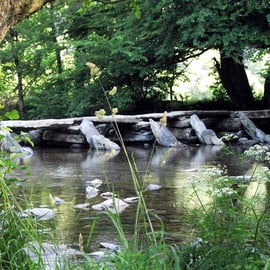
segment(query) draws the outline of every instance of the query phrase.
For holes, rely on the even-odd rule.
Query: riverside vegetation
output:
[[[92,257],[84,251],[84,246],[91,245],[91,237],[95,229],[97,221],[93,220],[89,234],[88,239],[79,238],[80,259],[66,260],[53,268],[48,268],[41,256],[43,251],[39,246],[28,246],[32,242],[41,244],[45,242],[52,242],[54,246],[58,246],[57,239],[52,235],[46,235],[42,233],[42,224],[31,217],[22,217],[22,205],[32,204],[25,196],[16,197],[13,191],[23,179],[15,178],[11,176],[15,169],[18,169],[18,154],[12,154],[1,152],[1,169],[0,173],[1,197],[1,218],[0,265],[2,269],[135,269],[207,269],[265,269],[270,269],[269,250],[270,231],[269,222],[270,199],[269,188],[270,172],[268,166],[270,159],[270,153],[267,147],[258,145],[252,147],[239,157],[239,166],[247,159],[253,159],[254,163],[249,178],[229,177],[226,173],[226,168],[217,167],[206,170],[204,179],[192,177],[194,193],[191,199],[198,201],[198,206],[192,213],[187,215],[187,221],[190,227],[190,234],[183,243],[172,244],[167,242],[165,226],[157,214],[148,209],[135,161],[127,152],[116,125],[122,148],[127,158],[133,181],[135,191],[139,198],[136,215],[136,220],[132,237],[127,237],[121,222],[121,214],[106,211],[118,233],[121,248],[107,256],[97,260]],[[207,203],[203,202],[200,196],[202,186],[209,199]],[[160,224],[160,229],[155,229],[153,225],[158,220]],[[35,255],[35,260],[29,256],[29,247]],[[255,184],[257,188],[249,190],[249,183]],[[261,187],[265,187],[266,193],[261,193]],[[235,155],[228,146],[229,153]]]

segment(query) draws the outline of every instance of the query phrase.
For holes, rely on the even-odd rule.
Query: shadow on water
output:
[[[103,184],[100,188],[100,193],[112,190],[121,198],[136,196],[129,167],[123,151],[106,161],[97,152],[84,149],[60,149],[45,148],[34,150],[34,155],[30,158],[20,161],[29,168],[31,175],[21,188],[30,198],[35,208],[41,205],[50,205],[49,193],[62,199],[64,203],[55,207],[57,212],[52,226],[56,229],[57,235],[61,242],[68,243],[77,243],[81,232],[86,240],[94,218],[98,218],[90,248],[95,250],[100,242],[117,242],[117,234],[111,222],[105,213],[93,210],[91,206],[104,200],[99,196],[87,200],[85,190],[89,181],[98,178],[103,180]],[[180,241],[184,236],[185,226],[182,216],[187,213],[187,209],[194,207],[191,200],[192,188],[190,177],[194,175],[200,176],[205,168],[219,163],[228,167],[232,175],[244,175],[250,165],[243,166],[241,170],[236,160],[236,155],[224,155],[220,146],[207,146],[191,147],[184,149],[178,149],[157,147],[153,148],[127,147],[128,153],[134,158],[143,185],[156,184],[163,186],[160,190],[148,191],[144,193],[147,206],[160,216],[164,222],[167,232],[173,234],[175,241]],[[131,205],[121,215],[121,220],[127,234],[132,234],[135,220],[136,203]],[[90,209],[86,211],[74,209],[75,204],[90,203]]]

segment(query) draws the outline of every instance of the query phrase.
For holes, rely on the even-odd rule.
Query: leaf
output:
[[[8,119],[13,120],[19,119],[19,114],[17,110],[13,110],[9,112],[4,113],[6,114],[5,115]]]
[[[27,133],[23,132],[22,133],[21,131],[20,136],[25,142],[29,143],[29,146],[30,144],[33,148],[34,147],[34,143],[33,142]]]
[[[138,19],[141,18],[141,11],[139,6],[136,0],[132,0],[130,4],[130,6],[132,9],[136,18]]]

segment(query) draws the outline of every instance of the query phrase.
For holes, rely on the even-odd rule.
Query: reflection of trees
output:
[[[241,147],[225,147],[219,154],[217,160],[218,163],[221,164],[225,166],[227,170],[227,174],[230,176],[245,175],[247,172],[251,167],[253,163],[251,160],[246,157],[243,156],[243,151],[246,150]]]
[[[174,148],[156,147],[152,157],[150,161],[150,171],[154,171],[156,176],[161,183],[166,182],[173,181],[180,171],[183,171],[190,168],[195,169],[199,169],[203,166],[210,161],[217,160],[218,156],[222,149],[222,146],[214,146],[205,145],[198,147],[194,147],[190,146],[186,148]]]
[[[119,152],[118,150],[112,151],[103,151],[89,150],[85,160],[84,160],[80,162],[80,166],[83,170],[84,169],[96,168],[96,166],[100,166],[101,167],[109,160],[115,157],[119,154]]]
[[[224,146],[218,145],[203,145],[199,147],[196,153],[192,158],[190,162],[191,164],[202,165],[206,163],[207,161],[211,161],[217,159],[218,154],[222,151],[223,147]]]

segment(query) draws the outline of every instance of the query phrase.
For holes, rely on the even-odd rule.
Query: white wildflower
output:
[[[225,135],[221,137],[221,140],[224,142],[228,142],[232,141],[237,140],[239,139],[237,135],[235,134],[229,133],[231,134],[225,134]]]
[[[198,186],[198,184],[199,184],[204,181],[204,180],[205,179],[200,176],[196,175],[192,175],[192,176],[188,178],[188,182],[191,182],[193,186]]]
[[[214,197],[232,196],[232,195],[236,194],[236,191],[229,187],[224,187],[222,188],[213,190],[212,195]]]
[[[213,167],[214,168],[209,168],[203,173],[205,177],[207,177],[216,178],[224,175],[225,173],[226,175],[226,170],[225,168]]]
[[[267,146],[262,146],[257,144],[251,147],[243,153],[246,155],[246,156],[255,158],[255,159],[257,162],[270,161],[270,154],[269,150]]]

